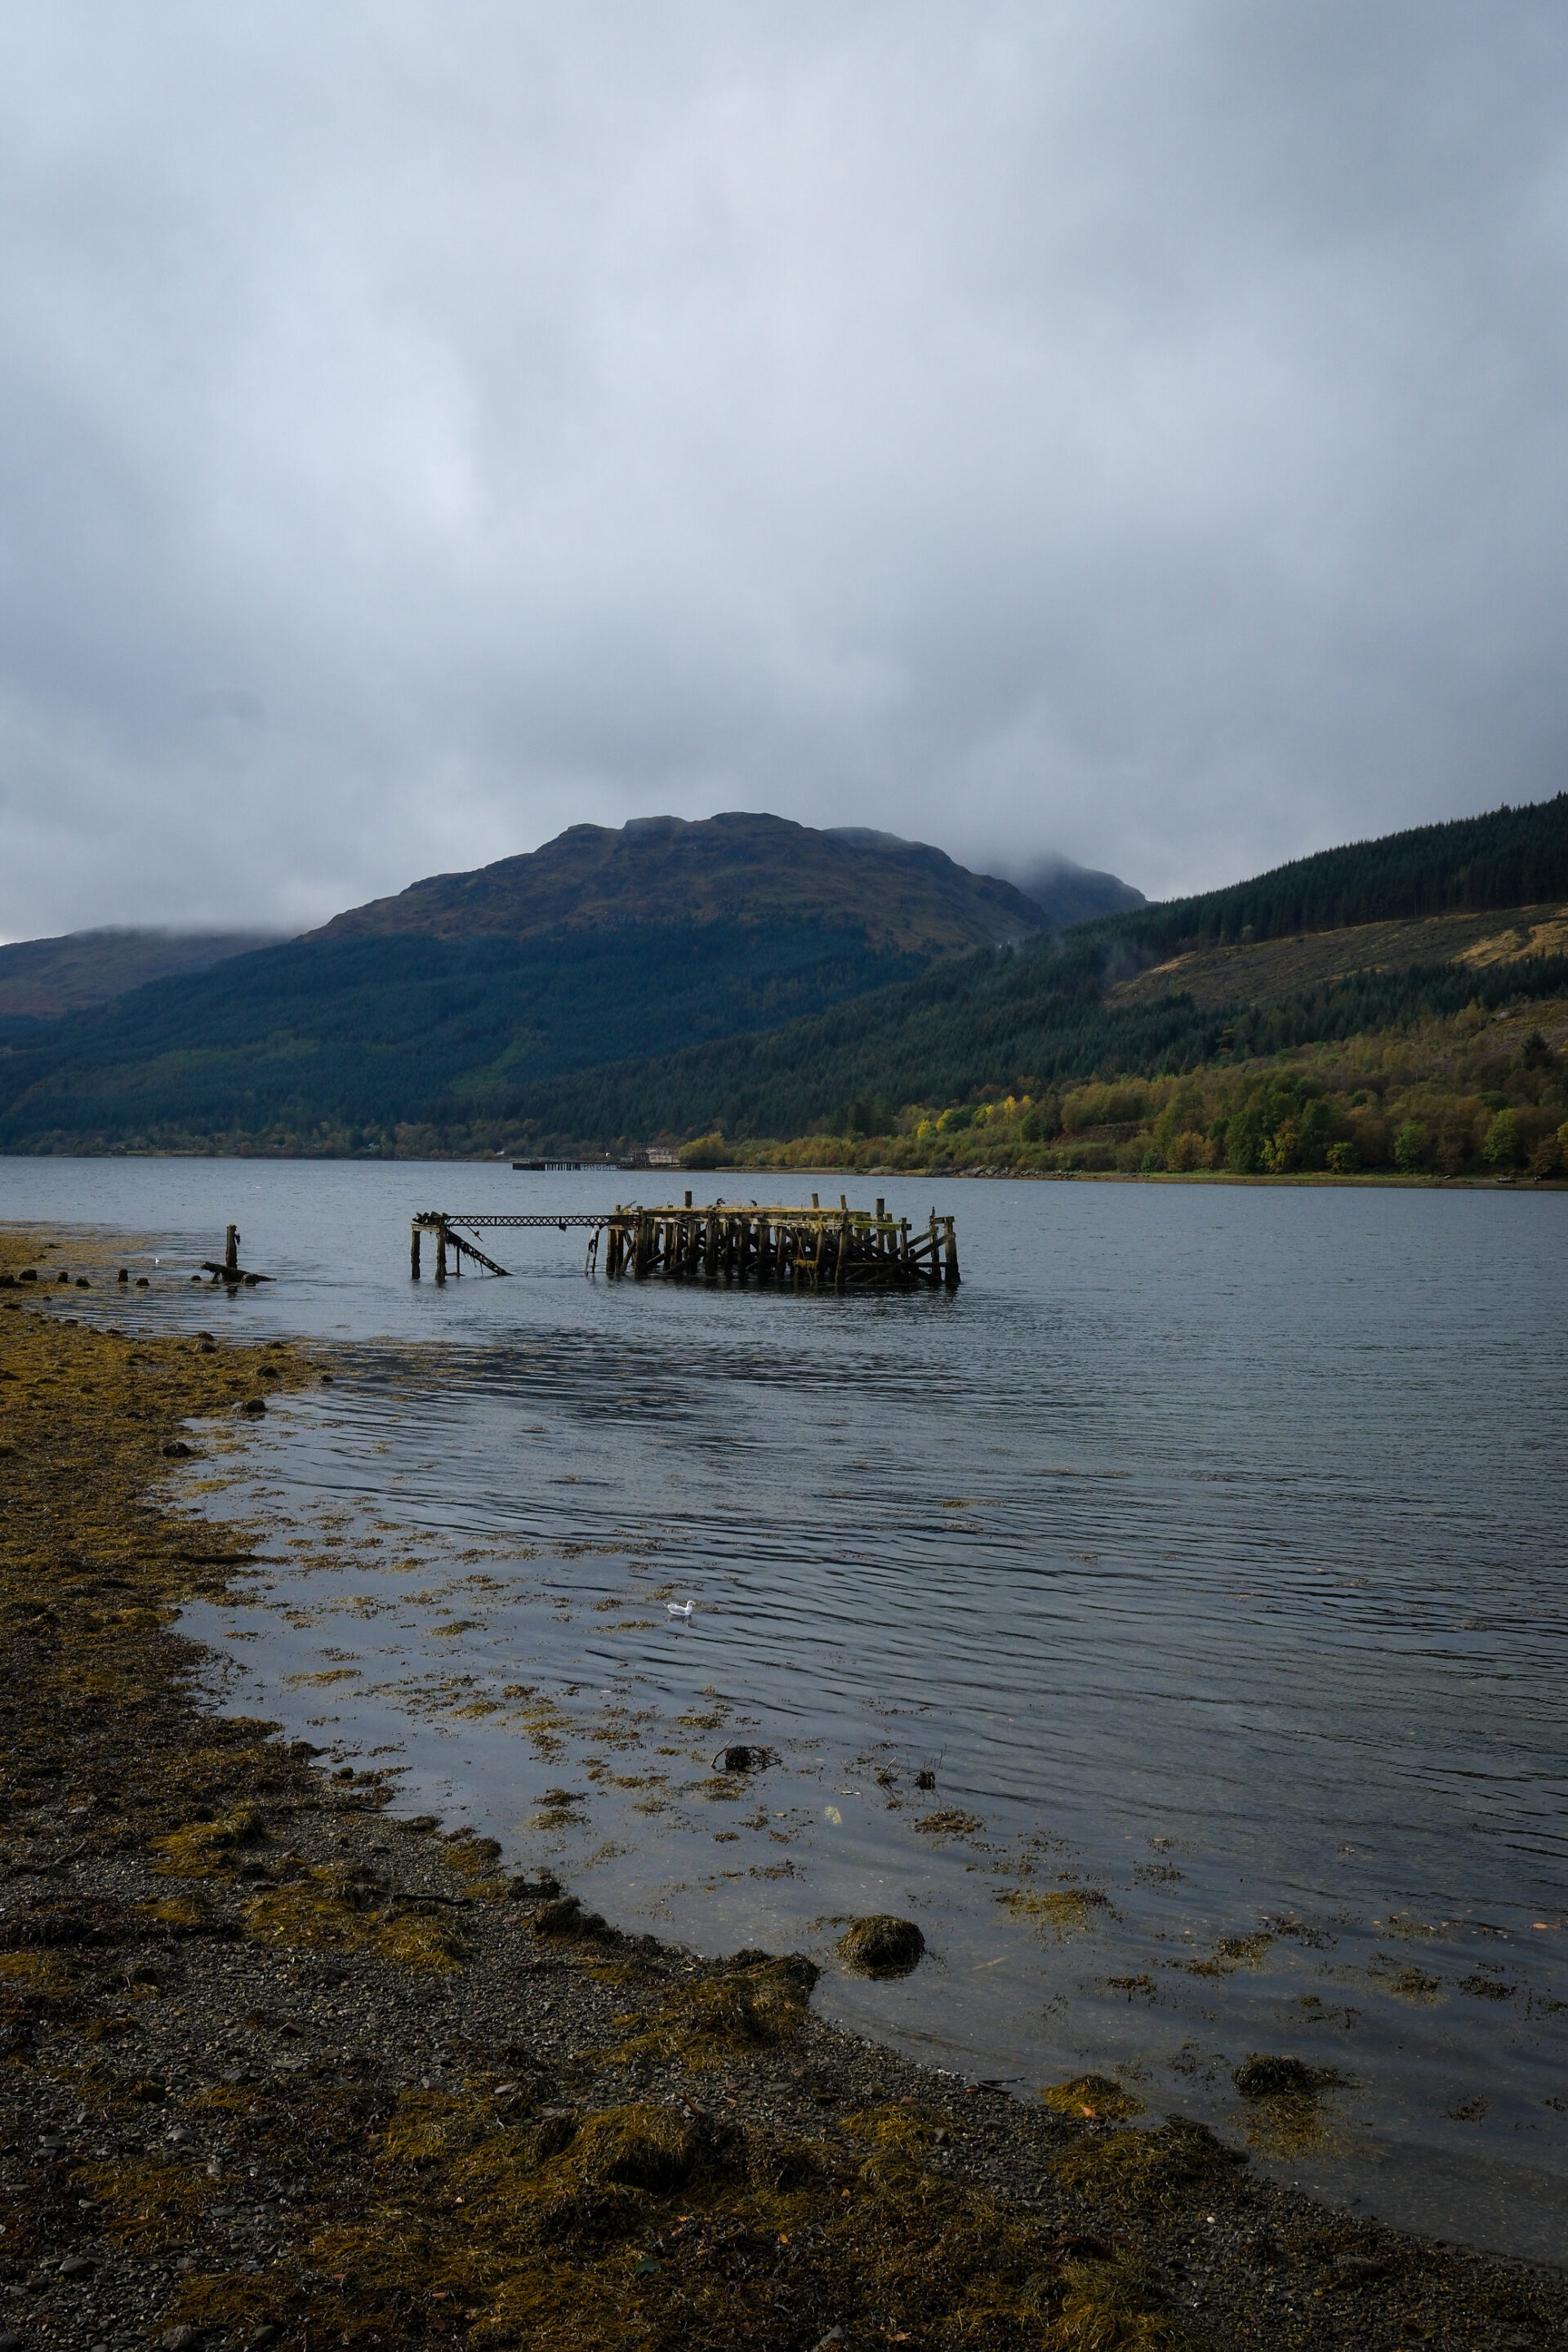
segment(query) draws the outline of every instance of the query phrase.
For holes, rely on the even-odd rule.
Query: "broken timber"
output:
[[[714,1203],[694,1209],[689,1192],[682,1208],[626,1206],[605,1212],[561,1215],[419,1213],[412,1223],[410,1265],[412,1278],[420,1279],[422,1235],[435,1237],[437,1282],[461,1272],[465,1255],[496,1276],[507,1273],[457,1228],[580,1227],[593,1230],[586,1272],[595,1265],[600,1234],[606,1240],[605,1272],[611,1277],[769,1281],[813,1291],[873,1287],[958,1287],[960,1280],[953,1217],[931,1213],[925,1227],[889,1216],[880,1199],[873,1211],[849,1209],[843,1195],[837,1209],[770,1205]]]
[[[252,1286],[272,1280],[271,1276],[247,1271],[239,1266],[237,1255],[240,1237],[237,1225],[231,1223],[226,1228],[226,1258],[221,1265],[210,1261],[203,1261],[203,1269],[213,1276],[215,1286],[219,1281],[230,1286]]]

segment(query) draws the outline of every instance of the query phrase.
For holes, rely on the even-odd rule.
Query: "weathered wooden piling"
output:
[[[960,1286],[954,1220],[932,1213],[925,1234],[915,1234],[907,1219],[890,1219],[881,1200],[871,1212],[850,1209],[842,1195],[837,1209],[715,1202],[694,1209],[689,1193],[682,1207],[618,1209],[607,1218],[606,1275],[635,1278],[773,1281],[794,1287],[842,1292],[868,1286]]]

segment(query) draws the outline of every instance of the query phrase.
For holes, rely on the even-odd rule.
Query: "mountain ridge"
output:
[[[306,937],[316,940],[416,935],[447,939],[496,936],[524,940],[563,930],[605,930],[636,922],[792,921],[861,928],[877,951],[930,956],[1019,937],[1049,926],[1045,910],[1008,882],[973,873],[935,847],[855,828],[818,830],[763,813],[728,812],[700,821],[664,816],[631,820],[620,829],[575,824],[536,849],[473,870],[426,877],[400,892],[344,911]]]
[[[0,1021],[46,1021],[105,1002],[167,976],[203,971],[231,958],[283,943],[287,934],[259,930],[184,930],[150,927],[109,927],[0,945]]]

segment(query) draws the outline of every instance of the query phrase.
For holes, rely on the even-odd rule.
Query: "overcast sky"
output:
[[[900,831],[1004,872],[1054,848],[1164,893],[1223,881],[1327,843],[1556,792],[1566,766],[1568,13],[1560,0],[1094,0],[554,4],[53,0],[0,15],[0,935],[23,938],[100,921],[305,923],[423,875],[531,848],[572,822],[742,807]]]

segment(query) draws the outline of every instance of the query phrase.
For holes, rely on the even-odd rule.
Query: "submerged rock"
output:
[[[890,1915],[874,1915],[854,1921],[840,1940],[838,1949],[847,1965],[860,1973],[877,1976],[906,1976],[918,1965],[925,1951],[923,1934],[916,1923]]]

